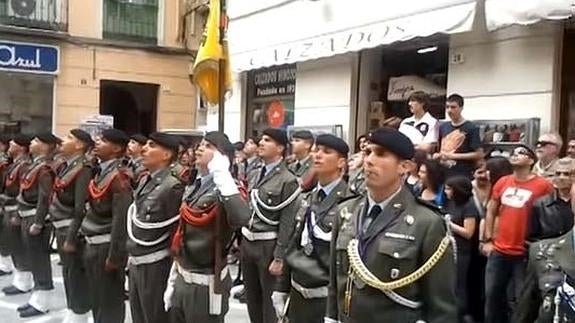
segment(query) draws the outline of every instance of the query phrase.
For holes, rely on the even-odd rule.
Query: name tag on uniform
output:
[[[403,234],[390,232],[385,232],[384,236],[387,237],[397,239],[412,241],[415,241],[415,237],[410,235]]]

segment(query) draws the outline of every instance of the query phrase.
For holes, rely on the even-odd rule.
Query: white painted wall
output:
[[[353,54],[347,54],[334,57],[306,62],[297,64],[297,69],[295,99],[294,126],[323,125],[343,125],[344,138],[348,137],[349,131],[350,110],[352,87],[352,70]]]
[[[542,23],[525,27],[516,26],[489,33],[483,28],[475,26],[472,32],[452,35],[450,45],[450,58],[455,54],[463,54],[464,62],[460,64],[450,63],[448,70],[448,93],[458,93],[466,97],[464,114],[467,119],[503,119],[541,117],[541,132],[556,128],[559,102],[558,68],[560,64],[562,25],[558,23]]]

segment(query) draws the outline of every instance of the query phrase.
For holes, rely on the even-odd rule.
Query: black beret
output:
[[[135,134],[131,136],[130,135],[130,139],[135,141],[139,143],[141,145],[145,145],[147,142],[148,138],[141,134]]]
[[[7,134],[1,134],[0,137],[0,143],[7,145],[9,144],[12,139],[12,136]]]
[[[292,137],[293,138],[295,138],[305,140],[309,140],[313,141],[314,139],[314,137],[311,131],[305,130],[301,130],[293,132]]]
[[[267,135],[279,144],[284,146],[287,147],[288,143],[288,139],[286,131],[281,129],[273,128],[268,128],[263,131],[263,135]]]
[[[13,140],[17,145],[22,146],[28,147],[29,146],[32,139],[33,139],[31,136],[23,134],[18,134],[20,135],[16,135]]]
[[[70,133],[71,134],[80,141],[87,145],[88,147],[92,147],[94,144],[94,142],[90,134],[82,129],[77,128],[71,130]]]
[[[149,139],[160,146],[177,153],[179,148],[179,140],[180,139],[175,136],[166,133],[157,132],[150,134]]]
[[[349,147],[345,141],[338,137],[331,134],[322,134],[317,136],[315,143],[317,146],[321,145],[335,150],[342,155],[346,156],[349,152]]]
[[[59,143],[59,138],[58,138],[54,135],[51,133],[42,133],[37,135],[34,137],[43,143],[50,145],[55,145]]]
[[[397,130],[392,128],[387,127],[383,127],[376,130],[368,134],[367,139],[372,143],[378,145],[391,152],[401,159],[405,160],[409,160],[413,158],[415,151],[413,144],[409,138]]]
[[[113,128],[109,129],[106,129],[102,131],[101,136],[105,141],[125,147],[128,143],[130,139],[127,134],[123,131],[118,129],[114,129]]]
[[[229,156],[235,154],[235,147],[231,143],[228,138],[225,134],[217,131],[213,131],[205,134],[204,139],[212,144],[223,154]]]

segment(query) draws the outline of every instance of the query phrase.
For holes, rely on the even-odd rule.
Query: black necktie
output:
[[[196,179],[196,180],[194,184],[194,188],[191,194],[189,195],[193,195],[200,189],[201,185],[201,178],[200,178]]]
[[[365,233],[368,229],[371,224],[377,217],[380,213],[381,213],[382,209],[379,205],[374,205],[366,216],[363,220],[362,227],[363,233]]]
[[[260,174],[259,181],[258,179],[258,184],[262,181],[266,174],[266,167],[264,167],[266,166],[262,167]]]
[[[325,191],[322,189],[320,189],[318,193],[318,198],[319,202],[321,202],[325,199],[326,195]]]
[[[297,160],[295,167],[295,171],[299,171],[301,167],[301,163],[298,161]]]

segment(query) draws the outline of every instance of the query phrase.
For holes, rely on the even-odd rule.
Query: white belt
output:
[[[304,287],[292,279],[291,282],[291,286],[305,298],[307,299],[316,298],[326,298],[328,295],[328,288],[327,286],[314,288],[308,288]]]
[[[54,228],[58,229],[70,226],[72,222],[72,219],[65,219],[63,220],[53,221],[52,224]]]
[[[273,231],[263,232],[252,232],[248,229],[246,227],[242,227],[242,231],[241,229],[242,234],[247,240],[251,241],[268,240],[272,240],[277,238],[278,234],[278,233]]]
[[[149,264],[154,263],[163,259],[170,256],[170,253],[168,249],[163,249],[152,253],[140,256],[130,256],[128,260],[128,264],[133,265],[138,265]]]
[[[19,211],[18,212],[19,216],[22,218],[30,217],[36,215],[36,209],[29,209],[31,210]]]
[[[88,244],[96,245],[98,244],[102,244],[106,243],[111,242],[111,234],[100,234],[102,235],[87,236],[85,237]],[[62,220],[65,221],[67,220]],[[62,221],[57,221],[60,222]]]
[[[209,286],[210,282],[214,281],[215,275],[213,274],[203,274],[190,272],[183,268],[179,265],[177,265],[177,270],[180,275],[187,284],[194,284],[204,286]],[[228,274],[229,270],[228,266],[225,266],[222,270],[220,275],[220,279],[225,278]]]
[[[5,206],[4,209],[6,211],[16,211],[18,210],[18,206],[16,205],[7,205],[9,206]]]

